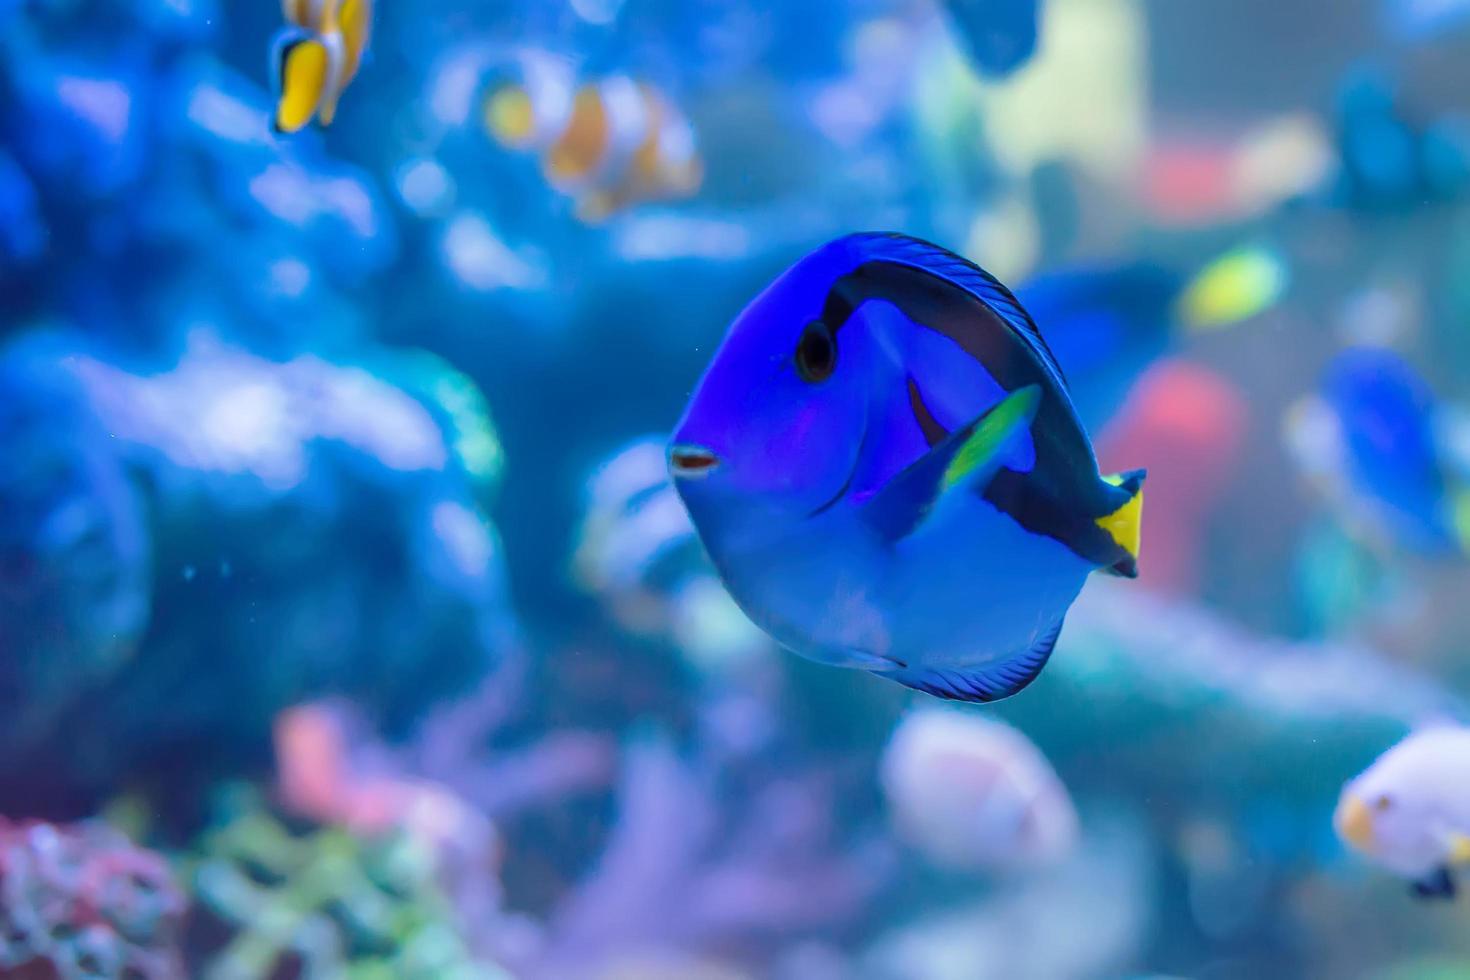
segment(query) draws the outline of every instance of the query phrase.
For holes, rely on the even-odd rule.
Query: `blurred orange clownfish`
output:
[[[372,17],[372,0],[282,0],[282,9],[288,25],[280,31],[273,42],[271,60],[277,102],[272,124],[276,132],[295,133],[317,118],[324,127],[332,123],[341,94],[356,75],[369,42]]]
[[[703,167],[697,151],[693,129],[676,107],[657,88],[619,74],[575,87],[570,70],[548,63],[528,62],[522,78],[492,86],[484,103],[484,125],[493,139],[506,148],[539,153],[547,183],[576,200],[578,217],[587,222],[599,221],[624,208],[641,203],[686,197],[696,192],[703,178]]]

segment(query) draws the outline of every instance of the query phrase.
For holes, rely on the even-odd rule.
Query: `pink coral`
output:
[[[1150,467],[1144,514],[1144,557],[1139,564],[1141,580],[1154,590],[1186,595],[1197,592],[1202,569],[1201,553],[1208,516],[1226,490],[1242,452],[1250,415],[1249,406],[1237,385],[1207,367],[1176,358],[1159,361],[1139,381],[1118,419],[1110,426],[1098,450],[1106,471],[1113,461],[1141,458],[1159,461]]]

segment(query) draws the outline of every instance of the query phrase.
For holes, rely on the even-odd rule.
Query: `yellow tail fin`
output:
[[[1106,483],[1132,490],[1132,495],[1124,504],[1112,513],[1096,519],[1096,524],[1108,532],[1116,544],[1125,551],[1131,560],[1114,569],[1119,573],[1131,577],[1136,574],[1136,562],[1140,551],[1141,535],[1141,516],[1143,500],[1143,471],[1102,477]]]

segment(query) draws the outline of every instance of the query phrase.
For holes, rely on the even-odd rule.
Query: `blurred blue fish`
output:
[[[1460,117],[1448,116],[1425,123],[1416,120],[1403,104],[1395,85],[1379,73],[1365,70],[1351,73],[1339,93],[1335,112],[1340,163],[1338,194],[1349,205],[1373,209],[1403,208],[1429,201],[1443,201],[1459,197],[1470,185],[1470,129]]]
[[[1438,405],[1427,383],[1412,366],[1392,350],[1374,347],[1353,347],[1340,352],[1327,367],[1316,395],[1294,405],[1287,419],[1288,437],[1298,459],[1340,509],[1350,529],[1379,542],[1390,541],[1417,552],[1446,554],[1462,548],[1467,528],[1463,526],[1464,491],[1455,487],[1436,427]]]
[[[753,620],[786,646],[816,661],[865,669],[944,698],[991,702],[1018,692],[1039,674],[1053,650],[1064,615],[1092,570],[1135,576],[1143,472],[1103,478],[1059,367],[1035,324],[1004,285],[953,253],[906,236],[869,234],[842,237],[795,264],[738,317],[691,400],[669,453],[680,496],[731,594]]]
[[[945,6],[963,48],[980,74],[995,79],[1007,77],[1031,59],[1037,48],[1039,35],[1039,0],[945,0]]]
[[[1045,324],[1047,341],[1070,382],[1072,398],[1084,423],[1094,430],[1116,414],[1137,376],[1170,347],[1176,322],[1173,312],[1183,284],[1179,276],[1148,262],[1112,266],[1080,267],[1037,276],[1017,290],[1017,297],[1036,322]]]

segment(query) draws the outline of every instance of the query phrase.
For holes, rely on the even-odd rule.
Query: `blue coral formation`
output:
[[[5,717],[0,736],[14,767],[1,783],[15,806],[68,806],[98,800],[161,769],[178,779],[182,765],[224,773],[264,761],[274,714],[297,701],[333,693],[354,694],[390,729],[403,727],[437,698],[465,689],[516,641],[497,535],[481,511],[496,482],[500,450],[483,409],[457,373],[424,354],[393,370],[334,364],[312,355],[277,362],[203,339],[162,370],[131,370],[91,353],[88,345],[47,336],[17,341],[0,358],[0,370],[17,379],[1,444],[10,463],[3,488],[10,606]],[[330,569],[319,562],[324,553],[338,556]]]

